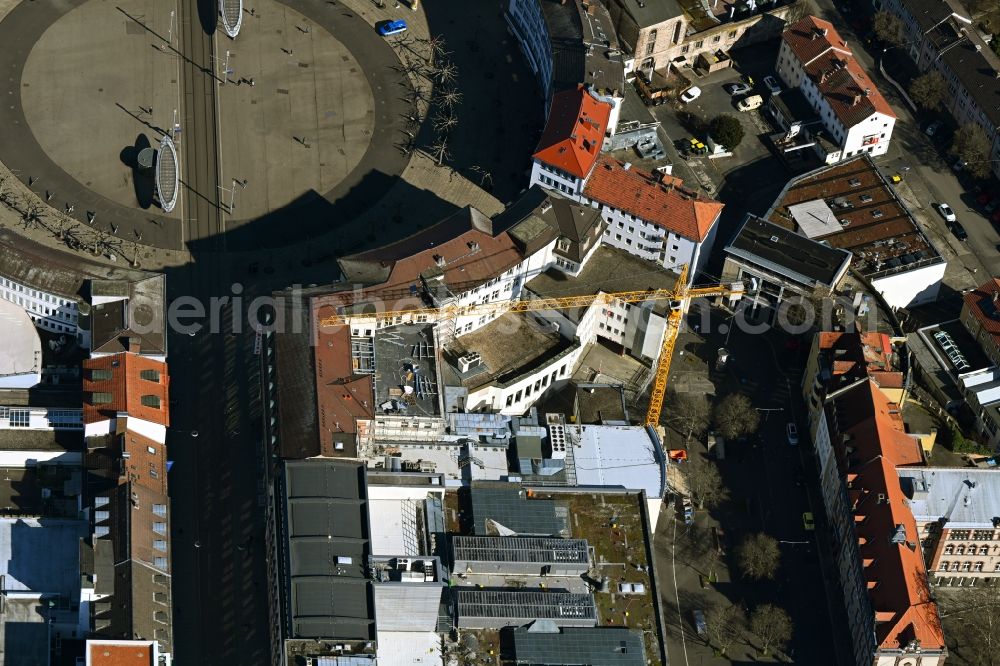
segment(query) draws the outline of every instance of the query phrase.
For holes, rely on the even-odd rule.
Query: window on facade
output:
[[[91,399],[92,404],[98,405],[103,404],[109,404],[112,402],[113,396],[110,392],[93,392]]]
[[[141,405],[154,408],[160,408],[161,404],[159,396],[153,395],[143,395],[140,399]]]
[[[26,428],[30,426],[30,410],[24,409],[9,409],[9,427],[14,428]]]
[[[719,43],[721,40],[721,35],[717,35],[712,38],[712,43],[715,44]]]
[[[153,548],[161,552],[166,552],[167,546],[166,540],[154,540],[153,544]]]
[[[145,369],[140,372],[140,377],[144,380],[155,382],[159,383],[160,379],[160,374],[158,370],[152,369]]]
[[[102,381],[111,380],[113,377],[112,371],[108,369],[102,369],[96,368],[90,370],[90,379],[93,381]]]
[[[153,531],[158,534],[164,535],[167,531],[167,524],[164,522],[154,522],[153,527]]]
[[[153,504],[153,514],[161,517],[165,517],[167,513],[167,506],[164,504]]]
[[[158,557],[154,557],[154,567],[161,570],[166,571],[168,567],[168,559],[165,557],[156,556]]]
[[[651,42],[647,44],[646,49],[646,55],[652,55],[654,51],[655,45]]]
[[[728,36],[729,39],[733,39],[737,37],[737,32],[738,31],[734,30],[729,32],[727,36]]]
[[[698,49],[702,48],[703,44],[703,40],[699,40],[694,45],[696,49]]]
[[[687,45],[683,45],[681,49],[681,53],[684,54],[688,53],[689,49],[689,46]]]

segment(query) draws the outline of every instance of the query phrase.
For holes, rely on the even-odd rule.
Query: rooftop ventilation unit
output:
[[[464,373],[469,371],[470,369],[478,367],[482,362],[482,358],[480,352],[473,352],[458,358],[459,370]]]

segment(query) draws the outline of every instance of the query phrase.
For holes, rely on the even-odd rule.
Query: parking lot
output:
[[[684,68],[683,73],[702,91],[698,98],[686,104],[673,105],[667,104],[650,108],[652,113],[673,141],[694,136],[692,124],[685,116],[691,114],[706,123],[720,113],[728,113],[740,119],[744,132],[744,139],[733,152],[732,156],[715,158],[710,160],[706,157],[696,158],[706,160],[705,168],[719,181],[726,173],[735,168],[769,156],[770,151],[765,140],[766,134],[772,131],[761,109],[743,112],[738,111],[736,104],[743,96],[732,97],[724,90],[724,85],[742,81],[745,74],[755,82],[751,94],[760,94],[766,103],[769,95],[762,82],[764,77],[773,73],[773,66],[777,53],[777,41],[737,52],[734,66],[701,76],[693,70]],[[707,138],[703,135],[694,137],[703,141]]]

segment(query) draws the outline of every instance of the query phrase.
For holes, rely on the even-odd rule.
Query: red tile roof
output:
[[[963,296],[967,310],[976,318],[983,330],[996,338],[1000,338],[1000,303],[994,302],[995,297],[1000,299],[1000,279],[995,278],[966,293]]]
[[[805,71],[814,81],[835,114],[844,126],[849,128],[863,121],[876,112],[895,118],[895,113],[867,74],[855,58],[845,42],[830,22],[809,15],[786,29],[782,37],[802,64]]]
[[[902,649],[916,639],[924,649],[940,649],[945,645],[937,608],[931,598],[915,520],[900,486],[895,467],[922,463],[919,444],[904,432],[898,406],[888,400],[873,381],[867,381],[836,397],[829,409],[834,415],[840,431],[832,434],[842,472],[847,479],[862,563],[876,622],[875,631],[879,647],[887,649]],[[901,543],[894,543],[891,538],[898,533]]]
[[[833,377],[837,381],[831,385],[831,390],[847,384],[867,376],[876,381],[877,385],[883,388],[899,388],[903,387],[904,375],[897,369],[898,363],[889,335],[877,332],[858,333],[839,332],[820,332],[818,342],[818,349],[832,359],[831,367]]]
[[[340,326],[321,332],[315,350],[315,355],[318,419],[322,455],[333,455],[333,439],[340,433],[352,435],[357,433],[356,419],[368,420],[374,417],[374,400],[372,376],[356,374],[353,366],[350,327]],[[350,440],[353,445],[353,436]]]
[[[103,642],[88,642],[88,655],[87,666],[153,666],[153,652],[151,643],[144,641],[135,641],[128,644],[111,644]]]
[[[93,423],[116,418],[120,413],[165,426],[169,426],[169,378],[166,363],[147,357],[124,352],[83,361],[84,373],[83,387],[84,395],[83,415],[85,423]],[[97,393],[110,393],[111,402],[96,404],[94,398]],[[159,407],[148,406],[141,403],[144,396],[155,396],[159,402]],[[111,379],[94,379],[93,370],[110,371]],[[143,378],[142,371],[156,371],[159,375],[158,382]]]
[[[610,104],[599,101],[591,95],[581,85],[575,90],[567,90],[554,94],[544,131],[533,158],[582,179],[591,171],[600,152],[608,125],[611,109]]]
[[[723,204],[683,188],[681,180],[669,175],[660,175],[632,167],[626,169],[625,164],[606,155],[601,155],[588,181],[584,192],[586,196],[652,223],[689,240],[700,242],[707,237],[723,208]]]

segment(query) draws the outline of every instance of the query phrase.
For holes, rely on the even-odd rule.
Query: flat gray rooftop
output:
[[[942,518],[946,519],[945,528],[976,528],[993,530],[1000,514],[1000,473],[993,469],[961,468],[897,468],[900,483],[915,518],[919,521],[936,521]]]
[[[473,484],[470,494],[474,524],[474,531],[477,536],[497,535],[505,528],[517,534],[544,536],[568,534],[568,509],[554,500],[540,499],[527,499],[526,493],[520,486],[512,484]]]
[[[30,518],[18,519],[2,518],[0,522],[0,574],[3,578],[3,590],[63,595],[66,600],[78,598],[80,593],[79,566],[79,539],[89,535],[88,526],[85,521],[45,519],[44,523]]]
[[[591,628],[569,627],[554,630],[541,621],[527,627],[517,628],[512,631],[516,663],[531,664],[539,666],[554,666],[566,664],[600,664],[604,666],[643,666],[647,663],[642,635],[639,631],[620,627],[595,627]]]
[[[588,554],[589,547],[586,540],[580,539],[456,536],[452,538],[453,560],[488,562],[564,563],[574,563],[585,564],[589,561]]]
[[[732,257],[764,268],[806,286],[818,283],[831,288],[839,276],[843,275],[852,257],[847,251],[827,246],[755,216],[748,216],[746,222],[726,250]]]
[[[286,462],[284,467],[286,562],[284,590],[292,638],[320,638],[354,640],[367,640],[375,637],[374,605],[371,587],[365,576],[365,564],[371,552],[364,465],[339,461],[306,460]]]
[[[556,269],[550,269],[532,279],[525,285],[527,289],[543,298],[616,292],[670,289],[676,284],[677,275],[652,262],[638,258],[622,250],[606,246],[599,246],[593,253],[590,259],[578,276],[574,278]],[[573,321],[579,321],[585,310],[566,309],[560,311]],[[669,310],[669,301],[658,301],[653,303],[653,311],[661,315]]]
[[[377,330],[375,334],[375,374],[374,381],[375,389],[376,413],[396,413],[408,416],[439,416],[441,412],[434,333],[434,326],[430,324],[399,325]]]
[[[24,666],[50,666],[50,633],[47,618],[38,599],[6,598],[0,618],[5,630],[0,632],[0,664]]]

